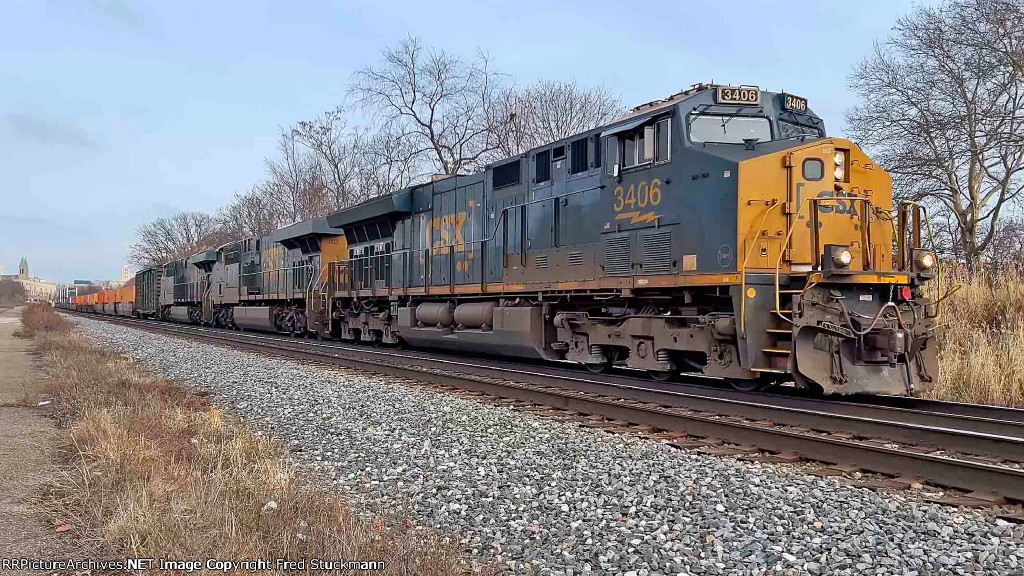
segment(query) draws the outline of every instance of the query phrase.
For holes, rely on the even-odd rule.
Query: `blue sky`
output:
[[[914,7],[908,0],[867,0],[859,3],[778,1],[704,2],[428,2],[407,0],[326,2],[133,2],[129,0],[6,0],[0,22],[0,263],[9,275],[27,255],[32,273],[56,281],[117,278],[137,226],[180,210],[213,210],[262,177],[264,157],[272,155],[278,129],[339,105],[353,71],[378,60],[381,49],[412,33],[429,45],[472,57],[478,47],[488,51],[496,68],[523,84],[542,78],[575,79],[584,85],[604,83],[630,106],[663,97],[699,81],[752,85],[804,95],[834,134],[842,134],[842,112],[853,103],[846,79],[852,65],[888,34],[895,18]]]

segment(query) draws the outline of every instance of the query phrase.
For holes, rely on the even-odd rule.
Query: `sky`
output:
[[[213,211],[260,180],[280,129],[343,104],[354,71],[379,61],[381,51],[411,34],[430,46],[471,58],[481,49],[489,53],[494,67],[521,85],[541,79],[574,79],[582,85],[605,85],[631,106],[662,98],[698,82],[751,85],[805,96],[833,135],[843,135],[843,112],[855,103],[846,81],[852,66],[888,35],[896,18],[914,8],[909,0],[866,0],[858,3],[781,1],[700,2],[516,1],[425,2],[408,0],[323,2],[238,1],[4,0],[0,28],[0,266],[14,274],[22,255],[28,258],[32,275],[55,281],[118,279],[136,228],[154,219],[184,210]]]

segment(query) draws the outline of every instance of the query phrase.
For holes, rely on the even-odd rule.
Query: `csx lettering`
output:
[[[431,229],[439,233],[440,238],[432,242],[433,248],[439,248],[456,244],[456,250],[461,252],[467,248],[464,245],[464,228],[467,215],[466,211],[461,211],[454,214],[445,215],[431,220]]]
[[[835,214],[857,216],[858,214],[855,207],[855,202],[845,200],[840,198],[834,201],[834,205],[828,202],[819,203],[819,212],[823,214]],[[818,194],[818,198],[828,197],[835,195],[841,196],[843,193],[835,194],[828,191],[823,191]]]
[[[615,187],[615,201],[614,208],[615,212],[620,212],[628,206],[631,210],[637,208],[645,208],[649,206],[656,206],[660,205],[662,198],[661,182],[660,179],[654,179],[650,183],[643,181],[637,184],[630,184],[628,189],[621,186]]]

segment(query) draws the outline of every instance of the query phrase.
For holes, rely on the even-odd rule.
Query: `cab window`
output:
[[[803,136],[820,137],[824,135],[818,127],[795,123],[780,119],[779,124],[780,138],[791,138]]]
[[[766,142],[772,139],[771,127],[767,117],[727,116],[699,114],[690,116],[689,121],[690,140],[695,143],[729,143],[742,144],[747,139],[756,139],[760,142]]]

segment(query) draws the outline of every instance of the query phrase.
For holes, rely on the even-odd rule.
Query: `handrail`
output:
[[[870,198],[853,196],[829,196],[831,197],[808,198],[803,199],[807,203],[801,203],[784,240],[781,245],[788,246],[806,205],[815,204],[815,216],[817,213],[817,204],[824,201],[861,201],[870,206]],[[784,316],[781,312],[780,289],[780,281],[781,261],[786,251],[780,249],[776,264],[774,273],[775,293],[775,308],[773,311],[781,318],[790,324],[794,324],[793,320]],[[813,251],[817,252],[818,249],[816,240]],[[864,250],[868,250],[868,246],[863,246]],[[816,226],[813,232],[817,233]]]
[[[914,206],[920,209],[923,215],[928,232],[930,246],[935,258],[935,271],[936,293],[938,297],[935,304],[936,308],[936,314],[934,318],[937,322],[941,315],[941,304],[943,299],[941,288],[941,272],[934,234],[927,211],[926,207],[916,201],[908,200],[901,200],[900,205],[906,204]],[[906,230],[899,230],[901,238],[906,235]]]
[[[312,301],[312,289],[314,277],[319,275],[315,275],[315,266],[310,262],[304,266],[310,270],[310,278],[307,284],[307,293],[309,294],[308,298]]]
[[[407,248],[396,250],[382,254],[378,254],[363,256],[330,262],[329,265],[342,262],[350,262],[408,254],[424,252],[429,253],[434,250],[448,249],[450,257],[454,248],[470,245],[482,244],[494,240],[497,236],[499,228],[506,225],[506,214],[513,209],[526,207],[530,205],[564,198],[588,192],[605,188],[604,184],[599,185],[545,198],[536,199],[518,204],[512,204],[503,208],[497,214],[496,222],[490,236],[479,239],[422,248]],[[503,243],[503,248],[507,248],[507,244]],[[481,268],[481,274],[486,273]],[[525,222],[519,224],[524,227]],[[522,246],[520,249],[526,252]]]
[[[767,205],[761,219],[760,223],[753,229],[755,238],[748,249],[743,262],[741,270],[741,299],[740,322],[740,337],[745,339],[745,313],[746,291],[746,272],[747,264],[753,252],[754,247],[756,244],[756,231],[761,229],[772,210],[782,205],[781,203],[774,199],[765,201]]]

